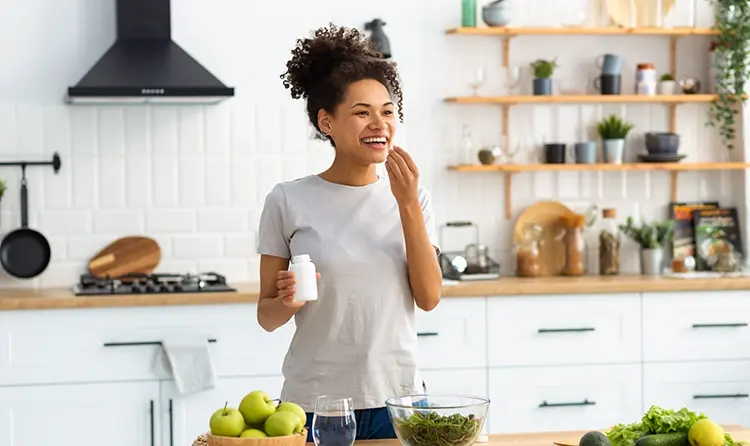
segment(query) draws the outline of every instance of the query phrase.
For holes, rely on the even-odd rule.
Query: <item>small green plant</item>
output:
[[[529,65],[532,67],[534,73],[534,77],[538,79],[543,78],[551,78],[554,73],[554,70],[558,67],[556,59],[550,60],[537,59]]]
[[[662,75],[660,79],[662,81],[673,81],[675,80],[673,76],[671,74],[667,73],[666,73]]]
[[[624,121],[619,117],[613,114],[601,120],[597,125],[597,131],[600,137],[604,140],[608,140],[625,139],[630,131],[634,128],[633,124]]]
[[[619,225],[619,229],[629,238],[640,245],[641,249],[657,249],[661,248],[672,239],[674,228],[674,220],[656,221],[650,224],[644,223],[639,226],[635,226],[632,217],[628,217],[625,224]]]
[[[0,197],[1,199],[6,190],[7,185],[5,180],[0,178]]]

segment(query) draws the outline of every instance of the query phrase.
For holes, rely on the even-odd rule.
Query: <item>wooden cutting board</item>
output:
[[[115,240],[98,252],[88,263],[89,274],[102,279],[104,276],[115,277],[131,273],[144,274],[151,274],[158,265],[161,259],[161,249],[157,242],[152,238],[141,236],[129,236]]]
[[[674,6],[676,0],[661,0],[661,11],[656,10],[658,6],[656,0],[632,0],[635,7],[635,13],[636,27],[655,27],[660,21],[663,25],[664,19]],[[631,5],[631,0],[606,0],[606,6],[608,14],[614,23],[619,26],[628,28],[632,26]]]

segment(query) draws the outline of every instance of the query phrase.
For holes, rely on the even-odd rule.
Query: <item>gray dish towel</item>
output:
[[[174,379],[177,390],[181,394],[191,394],[215,388],[217,379],[214,362],[211,355],[209,342],[205,335],[173,335],[162,339],[162,351],[161,355],[166,361]]]

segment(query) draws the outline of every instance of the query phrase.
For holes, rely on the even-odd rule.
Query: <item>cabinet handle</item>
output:
[[[552,403],[548,403],[547,401],[543,401],[539,406],[540,408],[555,407],[563,407],[578,406],[582,406],[595,405],[596,403],[587,399],[583,400],[585,401],[579,402],[574,402]]]
[[[103,344],[104,347],[116,347],[137,346],[158,346],[162,344],[161,341],[137,341],[135,342],[112,342]],[[218,341],[215,339],[208,339],[208,343],[215,343]]]
[[[437,336],[438,334],[438,332],[418,332],[417,335],[418,337],[422,337]]]
[[[750,394],[743,394],[737,393],[739,394],[718,394],[696,395],[693,396],[694,399],[712,399],[733,398],[746,398],[750,397]]]
[[[155,446],[155,433],[154,412],[154,400],[150,400],[150,442],[151,446]]]
[[[575,332],[590,332],[595,331],[595,327],[581,327],[579,328],[544,328],[538,329],[538,333],[554,333]]]
[[[692,327],[695,328],[716,328],[739,327],[747,327],[749,323],[725,323],[693,324]]]
[[[173,400],[169,398],[169,403],[168,407],[169,411],[169,442],[170,446],[173,446]]]

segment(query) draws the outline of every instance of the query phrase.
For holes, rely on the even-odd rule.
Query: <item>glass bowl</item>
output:
[[[386,399],[386,405],[391,422],[402,445],[407,446],[466,446],[474,444],[481,433],[490,403],[488,399],[479,397],[456,395],[414,394]]]

